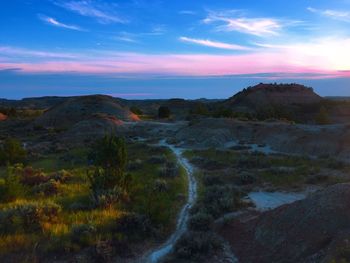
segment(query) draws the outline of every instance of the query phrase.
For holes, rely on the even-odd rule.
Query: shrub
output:
[[[153,156],[149,158],[147,162],[151,164],[161,164],[166,162],[166,160],[165,156]]]
[[[46,222],[54,222],[57,218],[58,215],[61,210],[60,206],[52,202],[44,203],[46,204],[41,203],[31,202],[32,203],[15,204],[1,210],[0,213],[0,232],[3,233],[22,231],[36,231],[41,228],[41,223]]]
[[[201,212],[194,214],[189,220],[189,226],[190,230],[199,231],[206,231],[210,229],[213,221],[213,217],[209,214]]]
[[[20,179],[20,175],[19,171],[20,171],[24,168],[20,165],[19,165],[12,167],[8,167],[7,172],[4,178],[3,177],[0,183],[0,201],[5,202],[13,201],[17,198],[19,198],[23,197],[27,194],[28,190],[26,187],[21,184]]]
[[[177,176],[178,176],[179,172],[179,167],[177,163],[173,162],[166,162],[162,168],[161,167],[161,172],[160,176],[168,178],[173,178]]]
[[[111,176],[108,172],[100,168],[96,168],[92,175],[88,173],[88,177],[90,185],[90,189],[92,190],[92,200],[95,206],[109,207],[114,203],[121,201],[126,195],[125,191],[117,185],[113,186],[112,184],[111,186],[106,183]]]
[[[193,109],[190,109],[190,114],[199,115],[209,115],[209,111],[207,107],[204,103],[198,102],[200,103],[197,103]]]
[[[165,106],[160,106],[158,110],[158,117],[162,119],[165,118],[169,118],[171,114],[171,112],[169,108]]]
[[[223,184],[224,182],[221,177],[220,175],[205,174],[203,178],[203,182],[205,186],[218,185]]]
[[[91,205],[81,202],[74,202],[69,205],[69,209],[72,211],[79,211],[90,210],[92,208]]]
[[[143,164],[142,160],[138,159],[135,160],[131,162],[129,162],[128,167],[127,166],[128,171],[134,171],[142,168]]]
[[[21,183],[22,183],[29,186],[33,186],[41,184],[48,182],[50,178],[44,173],[40,170],[36,170],[31,167],[25,167],[24,169],[17,171],[22,174],[21,177]]]
[[[315,118],[316,123],[320,125],[326,125],[331,123],[329,116],[329,112],[326,107],[322,106],[321,107],[316,117]]]
[[[117,220],[115,230],[123,234],[130,240],[134,240],[138,241],[143,239],[144,238],[148,237],[153,234],[153,229],[150,221],[149,218],[143,215],[138,214],[134,213],[130,213],[123,216]]]
[[[103,241],[105,240],[99,240],[96,245],[95,247],[94,254],[93,253],[94,261],[92,262],[111,262],[111,258],[112,258],[114,250],[113,243],[109,240]]]
[[[116,187],[114,189],[102,190],[99,192],[98,193],[98,203],[96,203],[97,206],[107,208],[107,207],[111,207],[113,204],[117,203],[122,200],[127,198],[124,198],[125,196],[120,188]]]
[[[207,255],[213,252],[222,248],[222,242],[215,234],[206,232],[188,232],[181,237],[178,241],[175,246],[175,255],[177,258],[184,259],[201,262]]]
[[[94,226],[87,224],[83,224],[79,225],[75,225],[72,227],[70,235],[73,242],[78,244],[82,246],[88,246],[93,244],[95,240],[96,234],[96,229]]]
[[[143,114],[142,110],[135,106],[131,106],[130,109],[131,112],[137,115],[142,115]]]
[[[125,196],[129,187],[131,179],[130,175],[125,173],[127,162],[127,152],[125,142],[125,140],[112,135],[106,135],[102,140],[97,142],[93,148],[89,156],[95,166],[94,172],[90,173],[88,171],[88,177],[90,188],[92,192],[93,202],[98,205],[107,201],[119,200],[120,194]]]
[[[167,192],[169,189],[169,187],[166,181],[161,179],[157,179],[154,184],[153,190],[156,192]]]
[[[21,163],[25,160],[26,156],[26,152],[24,148],[22,147],[21,142],[16,139],[12,138],[7,138],[1,146],[0,144],[0,165],[5,165],[9,163],[10,164]]]
[[[36,194],[37,193],[43,194],[47,196],[55,195],[58,193],[60,185],[60,183],[52,179],[48,181],[48,182],[40,184],[34,187],[33,190]]]
[[[257,177],[252,174],[248,172],[241,172],[239,175],[239,183],[243,185],[246,185],[255,183],[257,181]]]
[[[206,188],[204,195],[201,201],[205,206],[206,211],[210,214],[215,218],[219,216],[224,213],[231,212],[239,208],[241,204],[240,198],[242,194],[238,190],[232,187],[228,186],[212,186]]]
[[[56,181],[61,183],[65,183],[69,181],[73,176],[72,173],[69,172],[65,170],[61,170],[61,171],[53,173],[54,174],[49,175],[49,178]]]

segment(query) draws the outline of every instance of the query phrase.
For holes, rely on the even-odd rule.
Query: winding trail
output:
[[[193,173],[194,173],[194,169],[187,159],[182,156],[184,149],[176,147],[165,142],[163,139],[159,144],[160,146],[164,146],[169,148],[176,156],[179,164],[183,166],[186,171],[188,179],[188,198],[186,203],[182,209],[178,217],[176,229],[174,233],[170,237],[164,244],[146,256],[145,262],[150,263],[155,263],[159,262],[167,255],[172,251],[177,240],[186,232],[187,228],[187,224],[189,216],[189,212],[191,208],[195,203],[197,198],[197,183]]]

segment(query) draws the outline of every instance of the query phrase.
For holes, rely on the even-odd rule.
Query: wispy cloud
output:
[[[126,32],[121,32],[116,36],[114,38],[115,40],[120,41],[132,43],[136,43],[138,42],[137,37],[137,35],[135,34],[130,33]]]
[[[236,31],[247,34],[258,36],[274,35],[278,35],[285,25],[282,21],[272,18],[250,18],[239,15],[237,10],[230,10],[230,12],[210,12],[208,16],[203,21],[204,23],[209,24],[215,24],[218,31]]]
[[[20,48],[7,46],[0,46],[0,51],[2,55],[9,56],[33,57],[36,58],[53,58],[74,59],[80,56],[77,56],[79,55],[69,53],[55,52],[42,51],[27,49]]]
[[[332,19],[338,20],[350,23],[350,12],[348,11],[343,11],[327,9],[325,10],[316,9],[311,7],[308,7],[307,10],[313,13],[315,13],[323,16],[328,17]]]
[[[190,10],[183,10],[179,11],[179,14],[184,15],[196,15],[197,13],[197,12]]]
[[[348,50],[350,43],[350,38],[337,36],[333,38],[313,39],[308,42],[268,43],[256,44],[257,47],[248,52],[236,54],[224,54],[220,55],[191,53],[181,54],[164,53],[160,54],[129,53],[112,51],[88,50],[80,51],[73,54],[57,53],[8,47],[0,47],[0,53],[9,59],[0,61],[0,69],[20,68],[21,72],[34,73],[65,73],[70,72],[96,74],[115,74],[115,76],[138,76],[144,74],[150,74],[164,76],[222,76],[244,74],[279,73],[281,78],[295,74],[311,74],[320,78],[329,77],[350,76],[350,54]],[[182,37],[182,41],[196,44],[217,46],[217,43]],[[228,43],[219,43],[219,45]]]
[[[167,31],[167,29],[165,25],[153,25],[150,31],[151,32],[141,33],[138,35],[153,36],[151,35],[156,36],[157,36],[165,34]]]
[[[46,23],[53,26],[67,29],[79,31],[87,31],[78,26],[66,24],[58,21],[57,19],[43,15],[38,15],[39,19],[40,19]]]
[[[219,48],[217,49],[236,50],[250,50],[250,48],[248,47],[243,46],[239,45],[226,43],[202,39],[197,39],[185,37],[180,37],[179,39],[180,41],[190,43],[208,47]]]
[[[123,19],[119,15],[115,14],[115,10],[116,4],[102,4],[98,2],[95,2],[91,0],[84,0],[82,1],[73,1],[57,2],[56,4],[68,10],[79,14],[83,16],[95,18],[98,22],[103,24],[116,23],[127,23],[127,20]]]

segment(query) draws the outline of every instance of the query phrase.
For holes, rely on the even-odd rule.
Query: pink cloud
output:
[[[350,76],[350,72],[345,70],[347,65],[340,63],[339,66],[335,63],[329,63],[330,59],[326,56],[303,52],[301,47],[297,47],[297,53],[292,49],[275,48],[271,49],[267,48],[262,51],[248,54],[232,55],[185,54],[162,54],[158,55],[125,53],[104,53],[99,56],[60,60],[53,57],[48,57],[45,61],[27,62],[22,63],[5,61],[0,62],[0,69],[19,68],[24,72],[31,73],[58,73],[69,72],[99,74],[114,74],[118,75],[127,74],[156,74],[163,75],[202,76],[231,75],[269,73],[282,73],[281,77],[291,74],[310,73],[316,77],[327,76],[331,77]]]
[[[180,37],[179,40],[183,42],[195,44],[203,46],[211,47],[220,49],[233,50],[251,50],[251,48],[235,44],[225,43],[223,42],[213,41],[206,39],[197,39],[185,37]]]

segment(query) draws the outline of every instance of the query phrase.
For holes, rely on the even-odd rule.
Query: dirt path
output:
[[[197,196],[197,183],[195,178],[193,174],[194,173],[194,169],[187,159],[182,156],[184,150],[180,148],[177,148],[172,145],[168,144],[164,141],[161,141],[159,145],[168,147],[175,154],[180,165],[182,165],[186,171],[188,178],[188,199],[186,203],[182,209],[178,217],[176,229],[169,239],[161,246],[155,250],[149,253],[145,258],[145,262],[150,263],[154,263],[159,262],[167,255],[172,251],[176,242],[186,231],[187,227],[187,223],[189,216],[189,212],[191,208],[194,204],[196,200]]]

